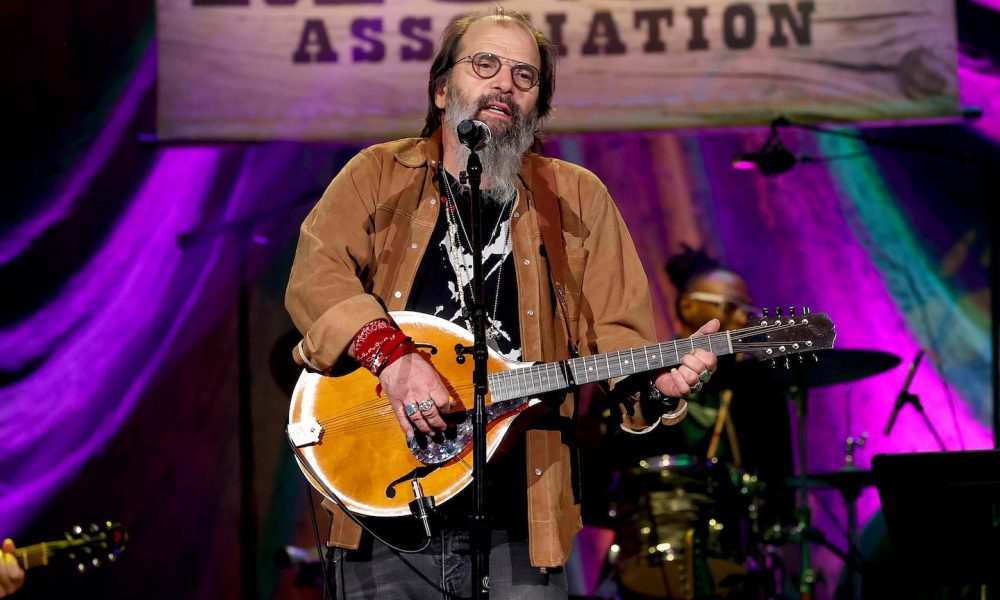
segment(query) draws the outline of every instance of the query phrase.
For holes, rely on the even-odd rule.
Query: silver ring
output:
[[[695,384],[690,386],[692,392],[697,392],[701,390],[704,384],[700,381],[695,383]]]
[[[407,416],[411,417],[418,412],[418,403],[413,403],[411,404],[405,405],[404,409]]]
[[[711,377],[711,373],[708,369],[704,369],[699,375],[699,381],[703,383],[708,381]]]
[[[432,400],[428,399],[420,402],[417,406],[421,412],[426,412],[433,408],[434,404]]]

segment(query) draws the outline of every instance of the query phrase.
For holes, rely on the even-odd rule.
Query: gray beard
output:
[[[520,112],[515,105],[515,115],[510,128],[502,136],[494,133],[491,142],[477,152],[483,165],[481,188],[482,200],[503,204],[510,201],[515,197],[517,180],[521,170],[523,157],[534,141],[535,131],[539,121],[536,111],[527,116]],[[445,111],[444,120],[445,126],[455,130],[463,120],[474,118],[479,111],[479,102],[465,102],[459,96],[455,86],[449,86],[447,104],[450,109]],[[471,151],[467,146],[459,145],[456,155],[460,165],[467,164]]]

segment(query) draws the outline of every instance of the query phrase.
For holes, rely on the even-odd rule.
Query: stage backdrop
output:
[[[548,130],[557,132],[764,124],[780,114],[801,121],[867,120],[890,121],[955,115],[958,110],[955,7],[946,0],[751,0],[662,0],[606,1],[516,0],[503,5],[526,13],[560,48],[558,108]],[[436,41],[449,21],[463,12],[490,8],[493,3],[434,0],[158,0],[159,49],[158,133],[163,139],[258,140],[375,139],[416,133],[421,127],[427,101],[424,91]]]

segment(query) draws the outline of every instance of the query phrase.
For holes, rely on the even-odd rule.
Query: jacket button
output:
[[[527,316],[531,317],[535,314],[534,313],[533,309],[528,309],[526,312]]]
[[[398,299],[402,297],[402,295],[401,291],[398,291],[398,290],[393,293],[394,297]]]
[[[417,243],[411,243],[410,248],[413,249],[417,249],[418,245]]]
[[[437,201],[435,197],[434,199],[433,197],[429,199],[429,203],[432,205],[436,204]]]
[[[529,259],[525,259],[524,258],[523,263],[525,266],[529,266],[531,263]]]
[[[542,470],[541,468],[537,468],[537,466],[534,470],[534,474],[537,476],[541,476],[543,471]]]
[[[512,213],[513,218],[519,218],[519,211],[516,211]]]

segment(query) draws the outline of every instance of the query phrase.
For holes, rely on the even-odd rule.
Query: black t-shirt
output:
[[[463,327],[467,326],[459,293],[463,294],[465,306],[471,307],[472,254],[470,242],[471,216],[471,200],[468,190],[453,181],[451,195],[442,194],[442,206],[427,250],[419,267],[406,309],[436,316],[455,323]],[[500,354],[511,360],[521,359],[516,279],[510,228],[514,201],[503,204],[483,200],[481,214],[481,226],[483,245],[484,304],[487,316],[487,326],[493,333],[492,337]],[[449,198],[454,198],[459,206],[455,220],[457,244],[453,247],[448,220]],[[456,272],[461,273],[461,282]]]

